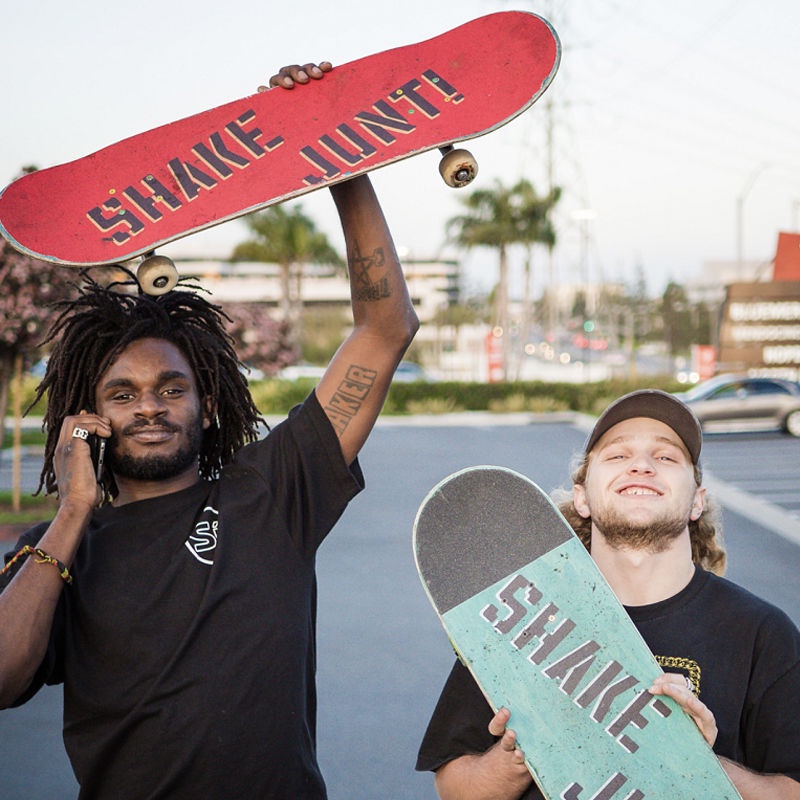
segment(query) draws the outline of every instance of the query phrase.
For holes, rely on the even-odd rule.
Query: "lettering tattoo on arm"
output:
[[[350,263],[353,274],[353,296],[355,300],[368,302],[390,297],[392,292],[386,275],[375,280],[370,272],[377,268],[384,267],[386,262],[383,247],[378,247],[370,255],[362,255],[357,242],[353,247],[350,257]]]
[[[324,409],[333,426],[337,436],[341,438],[351,420],[356,416],[370,392],[377,376],[377,371],[354,365],[350,365],[345,376]]]

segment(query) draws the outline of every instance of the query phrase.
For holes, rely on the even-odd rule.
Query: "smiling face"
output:
[[[705,490],[696,485],[693,465],[686,447],[676,433],[666,424],[650,418],[635,417],[616,424],[600,438],[590,454],[585,483],[574,487],[575,508],[582,517],[592,519],[593,532],[601,533],[611,547],[645,550],[660,553],[685,532],[688,537],[688,523],[702,514]]]
[[[150,494],[174,491],[198,481],[197,462],[204,431],[210,424],[209,415],[203,411],[192,369],[178,348],[169,342],[159,339],[146,338],[135,341],[123,350],[98,381],[95,391],[97,413],[110,419],[113,434],[107,459],[123,498],[123,487],[138,483],[156,483],[160,488]]]

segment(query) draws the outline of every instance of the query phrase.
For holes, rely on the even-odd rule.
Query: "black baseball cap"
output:
[[[645,417],[655,419],[666,424],[681,438],[689,453],[693,464],[698,464],[702,443],[702,434],[700,425],[695,415],[688,406],[675,396],[657,389],[646,389],[632,392],[621,397],[609,405],[600,416],[586,442],[584,450],[586,454],[592,450],[602,435],[615,425],[625,420],[637,417]]]

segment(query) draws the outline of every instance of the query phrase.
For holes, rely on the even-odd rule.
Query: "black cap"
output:
[[[584,450],[587,454],[592,450],[602,435],[615,425],[630,418],[645,417],[660,421],[667,425],[681,438],[689,453],[693,464],[698,464],[702,443],[702,434],[700,425],[695,415],[687,405],[673,395],[659,390],[646,389],[632,392],[623,396],[609,405],[600,416],[587,440]]]

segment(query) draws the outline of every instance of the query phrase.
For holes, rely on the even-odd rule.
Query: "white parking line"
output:
[[[761,526],[769,528],[773,532],[783,537],[796,545],[800,545],[800,519],[788,511],[753,494],[741,490],[705,472],[703,482],[710,492],[721,505]]]

